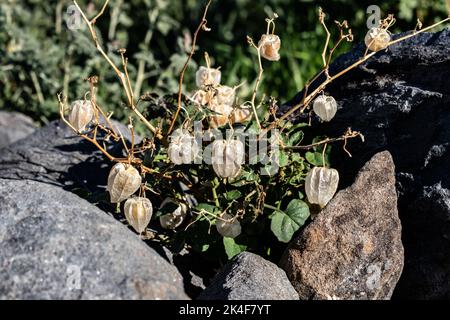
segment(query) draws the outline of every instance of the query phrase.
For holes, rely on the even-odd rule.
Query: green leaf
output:
[[[223,242],[225,249],[225,251],[228,257],[228,259],[232,259],[233,257],[246,250],[247,248],[245,245],[237,244],[233,238],[225,237],[223,238]]]
[[[271,229],[272,231],[280,242],[287,243],[291,240],[295,232],[302,226],[308,218],[310,214],[308,205],[302,200],[294,199],[289,204],[285,211],[275,211],[271,218]]]
[[[212,205],[205,203],[200,203],[195,207],[195,211],[201,211],[203,210],[212,214],[216,214],[219,210],[218,208],[213,205]]]
[[[302,131],[297,131],[289,136],[288,143],[289,146],[294,146],[301,142],[303,140],[304,134]]]
[[[241,197],[242,194],[241,193],[239,190],[232,190],[225,193],[225,199],[228,201],[232,201],[237,199]]]
[[[236,178],[230,181],[230,184],[233,186],[237,187],[241,187],[245,185],[253,183],[258,181],[259,178],[257,174],[252,171],[247,171],[243,170],[240,175]]]
[[[279,165],[280,167],[284,167],[288,165],[289,163],[289,158],[288,154],[282,151],[280,151],[279,156]]]
[[[321,153],[315,152],[306,152],[305,157],[307,161],[311,164],[315,166],[323,166],[323,158]]]

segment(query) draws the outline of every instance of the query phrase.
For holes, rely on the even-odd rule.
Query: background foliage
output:
[[[0,109],[16,110],[26,113],[42,124],[57,117],[56,93],[62,91],[72,100],[81,98],[88,89],[85,77],[99,74],[101,81],[98,100],[110,110],[114,110],[116,118],[122,119],[126,116],[120,102],[123,98],[114,74],[96,52],[85,30],[70,31],[63,20],[71,0],[2,0],[0,6]],[[275,11],[280,17],[277,21],[277,32],[282,38],[282,58],[280,63],[265,64],[266,72],[262,91],[286,101],[302,88],[305,81],[319,69],[324,33],[317,21],[317,9],[320,5],[330,15],[329,20],[349,20],[358,41],[366,34],[366,9],[374,1],[340,0],[317,1],[302,0],[215,0],[208,19],[212,32],[202,34],[199,43],[201,50],[208,51],[213,58],[215,66],[222,66],[224,83],[235,85],[246,79],[256,79],[255,58],[246,42],[246,34],[257,39],[264,30],[264,18]],[[130,60],[129,68],[132,79],[140,79],[134,90],[141,94],[148,91],[165,94],[177,91],[177,78],[191,40],[191,31],[195,29],[204,6],[204,0],[111,0],[111,5],[97,25],[106,47],[112,52],[125,47]],[[398,21],[392,31],[409,30],[415,26],[415,18],[419,16],[426,25],[446,15],[445,0],[388,0],[379,3],[384,14],[393,13],[398,14]],[[80,4],[90,12],[95,12],[104,1],[79,0]],[[193,82],[193,67],[187,75],[187,90]],[[203,63],[201,54],[196,53],[192,65]],[[250,91],[253,83],[246,83],[241,91],[244,95]],[[341,51],[349,49],[348,45],[342,47]]]

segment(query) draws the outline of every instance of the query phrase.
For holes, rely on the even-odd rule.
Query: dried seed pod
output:
[[[209,118],[209,123],[211,128],[215,128],[224,126],[224,125],[228,124],[230,115],[231,114],[233,110],[232,106],[224,104],[210,104],[208,108],[218,114],[211,115]]]
[[[221,78],[221,73],[219,69],[209,68],[203,66],[202,65],[196,73],[196,81],[197,87],[201,88],[207,86],[217,86],[220,84]]]
[[[169,158],[173,163],[177,165],[184,164],[188,164],[192,163],[199,153],[200,149],[198,144],[194,136],[187,131],[182,129],[176,129],[169,139],[171,140],[168,149],[168,154]]]
[[[119,163],[114,165],[109,174],[108,179],[107,189],[110,194],[111,203],[118,203],[128,198],[138,190],[141,184],[142,179],[137,169],[131,165]]]
[[[327,121],[325,122],[331,121],[334,117],[337,111],[337,102],[332,96],[320,95],[314,100],[313,107],[314,112],[319,116],[319,118],[323,121]]]
[[[91,102],[83,100],[76,100],[71,105],[71,110],[69,116],[69,122],[75,129],[79,131],[83,131],[88,124],[92,121],[94,114],[94,110]]]
[[[126,218],[128,222],[136,231],[136,232],[140,233],[144,232],[146,228],[150,222],[152,216],[153,210],[152,204],[149,199],[141,197],[134,197],[136,198],[131,198],[126,201],[124,205],[124,210]]]
[[[308,174],[306,178],[305,185],[305,189],[307,197],[309,202],[313,204],[319,204],[323,208],[333,197],[337,189],[339,181],[339,174],[337,170],[329,168],[321,167],[314,167]]]
[[[234,123],[242,123],[250,120],[252,115],[252,110],[248,108],[237,108],[233,110],[231,117],[231,122]]]
[[[224,178],[234,178],[238,176],[241,170],[241,167],[245,160],[245,148],[243,143],[239,140],[215,140],[212,145],[212,165],[215,172],[219,177]]]
[[[212,92],[203,90],[204,89],[199,89],[193,94],[192,99],[192,100],[201,105],[204,106],[208,105],[211,101],[213,101],[214,94]]]
[[[219,86],[216,90],[216,94],[217,104],[221,105],[222,104],[233,106],[235,101],[235,89],[228,86]]]
[[[375,28],[370,29],[366,35],[365,39],[365,43],[369,50],[376,52],[387,48],[390,41],[391,41],[391,37],[387,30],[384,29],[379,27],[375,27]]]
[[[272,34],[263,34],[258,44],[258,46],[260,49],[260,53],[262,57],[270,61],[277,61],[281,58],[280,57],[279,51],[281,46],[281,42],[280,38],[276,35]]]
[[[224,237],[234,238],[240,235],[241,233],[241,226],[240,222],[235,219],[230,215],[225,213],[221,217],[221,219],[217,219],[216,222],[216,228],[219,233],[220,234]]]
[[[188,208],[184,203],[180,203],[178,207],[171,213],[170,213],[160,216],[159,220],[162,227],[162,228],[166,229],[173,230],[182,224],[188,210]]]

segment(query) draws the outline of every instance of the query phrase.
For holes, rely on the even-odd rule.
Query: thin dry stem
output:
[[[99,19],[104,12],[110,0],[106,0],[100,12],[91,20],[88,19],[83,11],[78,4],[76,0],[72,1],[80,13],[88,28],[96,48],[113,69],[119,78],[126,94],[129,107],[138,117],[144,124],[157,138],[161,139],[163,137],[160,133],[140,112],[136,107],[134,103],[133,93],[130,88],[129,81],[129,77],[125,74],[119,70],[119,69],[109,57],[100,44],[94,27],[95,22]],[[124,73],[127,73],[126,69]]]
[[[286,119],[299,109],[303,112],[317,95],[326,88],[326,86],[332,82],[360,65],[365,62],[369,59],[376,54],[376,52],[372,52],[366,55],[348,67],[334,75],[327,78],[318,88],[308,95],[304,97],[300,103],[294,106],[284,114],[272,123],[267,129],[263,130],[263,133],[266,133],[270,130],[274,128],[282,121]],[[388,47],[392,45],[406,40],[419,34],[430,30],[440,25],[450,21],[450,16],[445,19],[430,26],[422,29],[418,31],[413,31],[413,33],[399,38],[395,40],[389,41]],[[322,69],[321,73],[325,72]]]
[[[192,58],[195,53],[196,45],[198,36],[201,30],[207,31],[211,30],[207,26],[207,21],[206,19],[208,10],[213,0],[208,0],[204,10],[202,19],[195,32],[192,43],[191,50],[187,59],[184,65],[180,74],[179,83],[178,98],[177,105],[177,109],[170,125],[167,135],[170,135],[174,127],[178,117],[181,110],[182,102],[182,88],[184,80],[185,73]]]

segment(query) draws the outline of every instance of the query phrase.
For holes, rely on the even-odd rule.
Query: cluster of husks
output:
[[[214,114],[209,117],[209,124],[211,128],[215,128],[224,126],[228,124],[241,123],[249,120],[251,116],[251,109],[240,107],[235,104],[236,96],[236,89],[231,87],[220,84],[221,78],[221,70],[203,66],[199,68],[196,74],[196,82],[198,89],[194,94],[192,98],[198,104],[206,107],[214,113]]]

